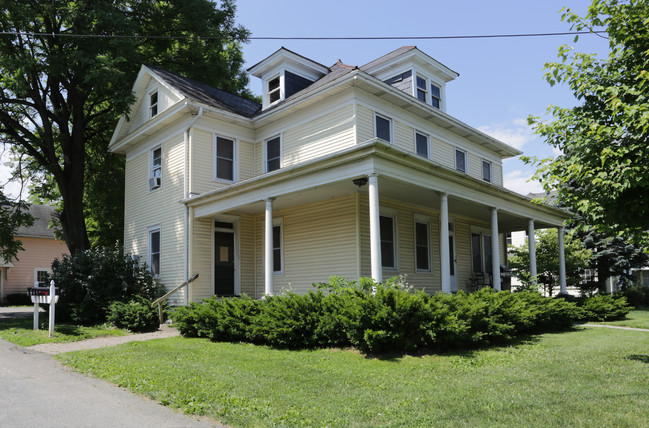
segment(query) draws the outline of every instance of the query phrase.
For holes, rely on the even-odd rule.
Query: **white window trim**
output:
[[[219,231],[229,233],[233,233],[234,237],[234,295],[241,296],[240,267],[240,247],[239,243],[240,231],[240,217],[232,215],[222,214],[212,217],[211,221],[212,227],[211,237],[212,241],[211,245],[212,251],[211,259],[212,261],[212,292],[214,287],[214,282],[215,268],[214,263],[215,257],[214,232]],[[218,228],[214,225],[216,221],[234,224],[232,230]]]
[[[413,238],[414,252],[414,267],[416,273],[433,273],[432,256],[432,236],[431,217],[418,214],[414,214],[413,224],[414,226],[414,234]],[[428,262],[429,268],[425,270],[417,268],[417,251],[416,228],[416,223],[426,224],[428,232]]]
[[[481,177],[482,181],[490,183],[493,183],[493,164],[490,160],[482,159],[482,164]],[[484,164],[488,164],[489,166],[489,180],[485,180],[484,177]]]
[[[152,245],[151,235],[156,232],[158,232],[160,236],[159,242],[160,248],[158,253],[159,257],[159,266],[160,272],[154,278],[160,278],[160,274],[162,269],[162,256],[161,258],[162,250],[162,241],[161,228],[159,224],[155,226],[148,227],[148,231],[147,235],[148,239],[147,245],[148,261],[149,272],[152,268],[152,252],[151,243]]]
[[[51,274],[51,269],[46,267],[37,267],[33,269],[34,275],[33,280],[34,278],[33,284],[36,284],[38,281],[38,272],[44,271],[48,273],[48,275]],[[45,286],[49,286],[50,285],[46,283]]]
[[[385,267],[381,262],[382,270],[391,272],[399,270],[398,249],[398,229],[397,216],[398,210],[392,208],[380,207],[379,212],[379,217],[389,217],[393,219],[393,253],[394,267]],[[380,232],[380,224],[379,226],[379,234]]]
[[[388,121],[389,123],[390,140],[386,142],[390,144],[394,144],[394,128],[393,121],[390,117],[377,112],[374,112],[374,120],[373,124],[374,130],[374,137],[383,141],[387,141],[379,137],[378,137],[377,133],[376,118],[379,117],[383,119]]]
[[[415,145],[414,149],[414,153],[420,156],[421,156],[417,151],[417,134],[419,134],[426,137],[427,143],[427,156],[424,157],[427,159],[432,159],[431,148],[432,150],[431,143],[431,137],[429,134],[424,132],[417,129],[415,129],[414,132],[414,141]]]
[[[149,158],[150,162],[149,175],[149,179],[155,178],[154,169],[154,154],[156,150],[160,149],[160,168],[159,166],[160,172],[160,185],[156,186],[151,186],[149,183],[149,192],[154,191],[160,189],[162,186],[162,170],[163,156],[162,149],[161,145],[157,145],[159,146],[154,147],[150,150],[150,154]]]
[[[283,160],[283,141],[282,134],[278,134],[271,137],[265,139],[263,143],[263,167],[264,173],[268,173],[268,155],[267,144],[269,141],[279,137],[279,146],[280,150],[279,157],[279,162],[280,166],[279,166],[278,170],[281,169],[283,165],[282,158]]]
[[[265,109],[280,102],[285,99],[285,79],[284,70],[274,73],[263,82],[264,88],[264,101]],[[279,92],[279,96],[278,100],[271,102],[270,99],[269,83],[273,80],[279,77],[279,86],[278,90]]]
[[[468,154],[466,150],[456,146],[454,149],[454,170],[457,172],[462,172],[460,173],[468,174],[469,168],[469,163]],[[461,170],[457,168],[457,153],[458,151],[463,153],[465,162],[464,163],[464,167],[465,167],[464,171]]]
[[[235,138],[220,134],[215,133],[213,136],[213,180],[217,182],[232,183],[238,181],[238,175],[239,170],[238,165],[239,145],[237,139]],[[233,157],[232,161],[233,163],[232,180],[225,179],[217,177],[217,138],[219,137],[233,141]]]
[[[414,78],[413,80],[414,88],[414,95],[419,101],[418,94],[420,88],[417,83],[417,77],[418,77],[424,80],[424,86],[423,90],[424,92],[424,100],[419,100],[421,101],[427,104],[431,104],[431,98],[432,94],[430,93],[429,82],[429,78],[424,74],[413,70],[413,74]]]
[[[275,271],[273,265],[273,275],[278,276],[283,276],[284,274],[285,263],[284,240],[284,234],[283,217],[277,217],[273,219],[273,228],[279,225],[280,229],[280,255],[281,261],[280,259],[281,268],[279,271]],[[273,246],[273,254],[275,249]]]
[[[148,118],[151,119],[157,116],[161,113],[160,94],[160,90],[159,92],[158,87],[153,87],[155,88],[150,89],[147,93]],[[154,116],[152,113],[153,104],[151,104],[151,96],[155,93],[157,93],[157,102],[155,103],[156,109],[156,113]]]

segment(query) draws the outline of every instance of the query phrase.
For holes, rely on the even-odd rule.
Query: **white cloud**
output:
[[[530,127],[527,125],[527,121],[524,119],[516,119],[508,123],[500,123],[483,126],[478,127],[478,130],[516,148],[517,149],[522,150],[523,146],[537,138]]]
[[[538,193],[543,192],[543,188],[540,182],[536,181],[529,181],[534,173],[530,171],[526,172],[521,170],[514,170],[504,174],[504,184],[506,188],[515,192],[525,195],[529,193]]]

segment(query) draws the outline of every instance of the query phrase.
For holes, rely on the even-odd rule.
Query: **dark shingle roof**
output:
[[[184,95],[194,101],[247,117],[254,115],[262,106],[258,103],[248,99],[208,85],[163,69],[153,66],[147,64],[146,66],[153,71],[168,84],[176,89]]]
[[[29,212],[34,218],[34,224],[30,227],[20,227],[15,234],[18,237],[38,237],[55,239],[54,230],[48,227],[56,211],[56,207],[40,205],[30,205]]]
[[[360,69],[364,71],[389,60],[411,50],[416,49],[416,46],[403,46],[399,48],[372,61],[360,67]]]

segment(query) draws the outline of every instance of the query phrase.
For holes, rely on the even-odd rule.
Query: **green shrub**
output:
[[[599,295],[586,299],[582,307],[584,311],[584,321],[608,321],[624,319],[631,309],[625,297],[623,296],[616,297],[611,295],[599,294]]]
[[[114,301],[127,302],[135,296],[140,296],[146,299],[153,300],[161,295],[162,289],[145,265],[140,266],[128,255],[124,254],[122,248],[99,248],[90,250],[77,252],[72,255],[64,255],[61,260],[56,259],[52,265],[52,278],[61,290],[61,296],[56,306],[56,315],[59,320],[71,320],[78,324],[89,325],[99,324],[105,322],[109,304]]]
[[[23,293],[13,293],[7,294],[4,298],[2,302],[3,306],[25,306],[34,305],[31,301],[31,297],[25,292]]]
[[[624,287],[622,291],[619,294],[625,297],[630,305],[637,308],[642,307],[649,307],[649,286],[635,285]]]
[[[152,307],[151,302],[144,298],[140,297],[136,297],[126,303],[118,301],[114,301],[109,305],[106,320],[118,328],[127,329],[133,332],[148,332],[157,330],[159,326],[159,314],[157,306]]]

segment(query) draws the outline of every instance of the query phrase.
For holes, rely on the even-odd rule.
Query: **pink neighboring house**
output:
[[[28,287],[33,287],[36,281],[41,285],[45,285],[46,276],[51,272],[52,262],[63,255],[69,253],[64,241],[56,239],[53,231],[48,225],[55,211],[55,207],[36,205],[30,205],[30,214],[35,218],[34,223],[31,227],[22,227],[17,231],[16,236],[22,243],[24,250],[19,252],[16,259],[11,262],[7,262],[0,258],[0,301],[4,299],[8,294],[26,292]]]

